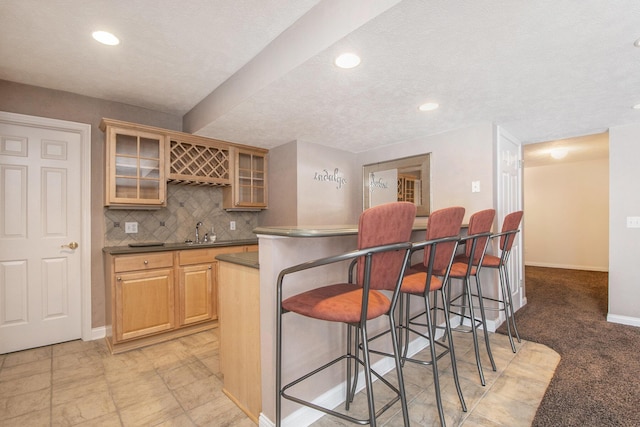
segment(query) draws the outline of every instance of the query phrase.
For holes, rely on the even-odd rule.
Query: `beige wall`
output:
[[[355,224],[362,209],[360,167],[355,167],[355,155],[352,153],[315,144],[293,141],[270,150],[269,177],[269,209],[260,215],[260,224],[265,226],[296,225],[332,225]],[[339,182],[333,179],[339,177]]]
[[[567,163],[568,162],[524,168],[524,228],[526,233],[524,258],[526,265],[561,268],[602,271],[608,271],[608,238],[609,162],[607,158]]]
[[[9,112],[91,124],[91,190],[92,244],[91,253],[92,271],[91,275],[92,311],[92,327],[99,327],[105,325],[104,284],[102,261],[102,249],[105,235],[103,208],[103,147],[104,135],[98,128],[101,118],[106,117],[140,123],[175,130],[181,130],[181,117],[174,116],[133,106],[51,90],[0,80],[0,110]]]
[[[637,163],[640,158],[640,124],[614,127],[609,130],[609,171],[609,300],[608,320],[640,326],[640,261],[640,228],[626,228],[626,220],[627,216],[640,216],[640,192],[638,188],[640,181],[640,168]]]
[[[432,210],[453,206],[463,206],[466,210],[464,222],[467,222],[470,215],[476,211],[494,207],[495,185],[494,178],[495,160],[495,128],[490,122],[466,128],[426,137],[358,154],[359,166],[376,162],[431,152],[431,201]],[[477,193],[471,193],[471,181],[480,181],[481,191]],[[362,176],[358,187],[362,189]]]

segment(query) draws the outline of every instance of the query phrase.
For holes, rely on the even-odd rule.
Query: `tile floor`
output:
[[[255,425],[221,392],[222,384],[219,369],[217,329],[117,355],[110,355],[103,340],[89,342],[75,341],[0,356],[0,426],[215,426],[250,427]],[[511,352],[507,337],[497,334],[491,336],[498,372],[485,371],[487,385],[483,388],[479,383],[469,334],[460,334],[454,337],[459,361],[459,370],[468,409],[467,414],[461,411],[450,373],[450,365],[443,361],[439,366],[448,426],[529,426],[560,357],[547,347],[524,341],[515,355]],[[405,369],[410,417],[413,426],[429,426],[438,424],[437,412],[432,401],[432,378],[430,368],[409,364]],[[402,418],[394,408],[386,412],[381,422],[386,426],[402,426]],[[341,426],[341,421],[331,417],[322,417],[314,426]]]

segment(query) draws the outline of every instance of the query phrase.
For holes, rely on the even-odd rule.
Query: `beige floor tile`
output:
[[[51,410],[47,407],[46,409],[34,410],[13,418],[3,420],[0,414],[0,424],[4,427],[49,427],[52,425],[51,420]]]
[[[110,391],[116,406],[120,409],[131,407],[141,406],[146,403],[166,398],[168,396],[173,398],[172,394],[163,381],[155,372],[148,372],[140,374],[133,375],[128,378],[124,378],[119,382],[110,384]]]
[[[197,425],[185,414],[181,414],[173,418],[166,420],[154,425],[154,427],[194,427]]]
[[[183,410],[175,399],[171,394],[164,394],[147,400],[141,401],[135,404],[119,410],[123,425],[128,426],[156,425],[174,418],[182,414]]]
[[[190,410],[203,405],[208,402],[219,399],[224,398],[224,394],[222,391],[222,387],[223,383],[215,376],[210,376],[173,390],[173,394],[185,410]]]
[[[122,426],[119,414],[116,412],[112,412],[96,418],[83,422],[78,423],[73,427],[113,427]]]
[[[94,363],[75,365],[77,366],[70,366],[53,370],[52,380],[54,386],[58,385],[60,386],[71,383],[81,381],[103,375],[104,371],[103,364],[100,362],[94,362]]]
[[[49,410],[50,404],[51,390],[49,388],[8,397],[4,398],[0,398],[0,421],[22,416],[32,411]]]
[[[52,350],[51,346],[47,346],[18,352],[11,353],[4,355],[4,361],[1,367],[5,368],[22,364],[26,363],[39,361],[51,358],[52,354]]]
[[[97,355],[104,353],[100,351],[101,348],[106,351],[106,347],[104,345],[102,340],[96,341],[91,341],[73,340],[75,341],[70,341],[53,345],[52,348],[53,353],[53,357],[58,357],[78,352],[91,352]]]
[[[234,427],[255,427],[255,424],[232,402],[225,396],[221,396],[216,399],[208,402],[200,406],[188,411],[189,417],[193,420],[196,425],[201,426]]]
[[[213,375],[211,371],[198,359],[194,359],[171,370],[158,373],[163,379],[168,388],[172,390],[191,384],[195,382],[209,377]]]
[[[54,405],[52,409],[52,420],[54,420],[54,425],[65,426],[71,426],[98,418],[115,412],[116,408],[109,392],[107,390],[99,392],[95,392],[79,396],[74,399],[58,405]]]
[[[0,371],[0,382],[43,373],[51,373],[51,358],[44,359],[36,360],[18,364],[10,364],[4,367]]]
[[[506,426],[519,427],[529,427],[535,414],[538,404],[532,405],[527,404],[490,393],[486,395],[474,409],[473,413]]]
[[[89,396],[94,394],[105,393],[109,393],[109,387],[104,375],[99,375],[94,377],[87,377],[76,381],[54,384],[52,391],[52,405],[55,406],[72,402],[85,396]]]
[[[43,373],[22,377],[16,377],[13,379],[4,381],[0,381],[0,398],[4,398],[18,395],[30,392],[47,389],[51,388],[51,376],[50,372],[43,372]]]

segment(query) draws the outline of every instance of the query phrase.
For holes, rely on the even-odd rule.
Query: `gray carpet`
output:
[[[608,273],[533,267],[525,267],[527,305],[515,313],[521,338],[546,345],[560,354],[561,361],[537,411],[533,426],[640,426],[640,328],[606,322]],[[507,333],[503,324],[497,332]]]

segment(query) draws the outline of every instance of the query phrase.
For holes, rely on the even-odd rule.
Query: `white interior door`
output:
[[[498,181],[498,207],[497,212],[498,226],[501,227],[505,216],[510,213],[522,209],[522,195],[523,191],[522,178],[522,145],[518,140],[506,133],[503,129],[499,129],[498,136]],[[520,230],[513,245],[508,267],[507,265],[515,310],[526,304],[526,296],[524,290],[524,273],[522,247],[522,222]]]
[[[84,247],[89,241],[83,222],[82,200],[83,180],[87,181],[89,175],[83,176],[83,155],[86,133],[60,127],[60,121],[44,120],[44,124],[21,123],[18,116],[3,121],[7,112],[0,116],[0,353],[4,353],[81,338],[83,334],[83,276],[83,254],[90,253]]]

